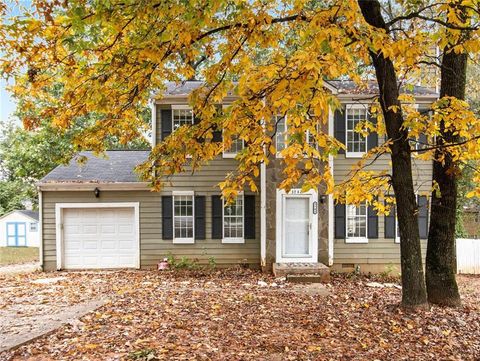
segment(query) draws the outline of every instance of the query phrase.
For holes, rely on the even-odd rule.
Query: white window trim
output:
[[[222,152],[222,157],[224,158],[231,159],[235,158],[238,154],[238,152],[232,152],[228,150],[225,150],[225,147]],[[222,106],[222,110],[228,107],[229,106],[231,106],[231,104],[223,104]],[[243,140],[243,142],[242,151],[245,147],[245,143]],[[223,128],[222,130],[222,140],[223,138]]]
[[[285,147],[284,149],[288,147],[287,140],[288,142],[288,132],[287,115],[284,115],[283,117],[285,121],[285,132],[284,137]],[[278,150],[278,145],[277,138],[278,134],[276,131],[275,136],[275,144],[276,154],[276,158],[283,158],[283,156],[279,153],[282,152]],[[275,124],[277,121],[276,117],[282,117],[282,115],[277,115],[279,114],[275,115]]]
[[[193,108],[187,105],[172,105],[171,108],[172,112],[171,123],[172,121],[171,128],[173,133],[176,130],[174,125],[175,121],[174,119],[175,119],[173,112],[176,110],[191,110],[192,112],[192,119],[191,123],[193,126],[195,119],[193,115]]]
[[[224,151],[223,149],[222,154],[223,158],[227,158],[230,159],[235,158],[238,154],[238,152],[232,152],[229,150],[226,151],[224,147]],[[242,139],[243,144],[242,145],[242,150],[243,150],[245,146],[245,143]]]
[[[194,191],[172,191],[172,218],[173,228],[173,244],[195,244],[195,200]],[[192,196],[192,237],[186,238],[176,238],[175,235],[175,196]]]
[[[366,120],[368,120],[369,112],[369,104],[365,103],[360,103],[362,104],[347,104],[345,112],[345,147],[346,145],[345,153],[345,157],[348,158],[361,158],[367,153],[368,143],[368,137],[365,137],[365,147],[366,151],[364,152],[348,152],[348,131],[349,133],[348,126],[348,111],[354,109],[361,109],[366,111]]]
[[[288,147],[289,145],[288,140],[289,133],[288,135],[288,130],[287,115],[284,116],[285,122],[285,133],[284,135],[285,147],[284,149]],[[275,134],[275,147],[277,150],[276,154],[276,158],[283,158],[283,156],[279,153],[282,151],[278,151],[277,134]],[[309,140],[310,136],[310,130],[306,130],[305,133],[305,141],[310,144]],[[318,151],[318,144],[317,143],[315,147]],[[318,122],[317,124],[317,133],[318,131]],[[282,115],[276,115],[276,117],[277,117]]]
[[[400,244],[400,238],[398,222],[398,217],[397,210],[395,210],[395,234],[394,243],[396,244]],[[431,200],[429,198],[428,201],[427,205],[428,209],[427,224],[431,223],[430,222],[430,205]],[[419,195],[418,192],[415,192],[415,197],[417,204]]]
[[[368,243],[368,206],[365,202],[366,212],[365,217],[366,221],[365,226],[365,232],[366,236],[364,237],[348,237],[348,220],[347,207],[350,206],[354,206],[352,205],[346,204],[345,207],[346,207],[345,212],[345,243],[351,243],[364,244]]]
[[[171,107],[172,110],[192,110],[192,107],[190,105],[186,104],[172,104]]]
[[[225,214],[224,212],[225,208],[225,203],[222,197],[222,201],[223,205],[222,210],[222,244],[244,244],[245,242],[245,200],[243,191],[238,193],[237,197],[242,197],[242,225],[243,229],[242,232],[243,236],[242,238],[236,237],[225,237],[225,224],[224,220]]]
[[[396,244],[400,244],[400,236],[399,232],[398,221],[397,215],[395,212],[395,220],[394,218],[395,224],[395,234],[394,243]]]

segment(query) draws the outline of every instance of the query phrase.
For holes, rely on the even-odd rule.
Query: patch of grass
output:
[[[25,263],[38,261],[39,257],[39,248],[35,247],[0,247],[0,265],[4,265],[17,264]]]

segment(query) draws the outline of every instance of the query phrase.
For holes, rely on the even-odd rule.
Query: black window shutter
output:
[[[192,124],[197,125],[201,122],[201,119],[197,117],[194,116],[194,123]],[[197,138],[197,141],[200,143],[204,143],[205,140],[202,136],[201,138]]]
[[[344,144],[346,144],[346,126],[345,113],[345,109],[341,109],[343,110],[335,110],[334,117],[334,135],[337,140]],[[340,149],[338,154],[344,154],[346,150]]]
[[[206,239],[205,224],[205,196],[195,196],[194,206],[195,208],[195,239],[198,240],[202,240]]]
[[[213,131],[212,136],[213,134],[212,141],[215,142],[222,142],[223,138],[222,135],[222,131],[218,130],[214,130],[216,131]]]
[[[161,112],[161,124],[162,130],[161,128],[162,140],[163,140],[167,137],[172,133],[172,110],[170,109],[162,109]]]
[[[428,143],[427,145],[428,140],[426,134],[423,134],[423,133],[419,135],[417,147],[418,150],[423,149],[428,147]],[[417,153],[422,153],[425,151],[420,151]]]
[[[215,142],[222,142],[223,138],[222,130],[220,129],[221,130],[216,129],[218,130],[214,130],[212,134],[212,141]],[[217,112],[216,116],[221,116],[222,112],[223,114],[223,109],[221,105],[216,105],[216,108]]]
[[[368,206],[367,211],[367,223],[368,221],[367,229],[367,235],[369,239],[377,239],[378,237],[378,217],[376,212],[373,208],[372,206]]]
[[[428,200],[426,196],[418,196],[418,216],[419,228],[420,238],[423,239],[427,239],[428,237]]]
[[[162,238],[165,240],[169,240],[173,239],[173,196],[162,196]]]
[[[335,222],[335,238],[338,239],[345,239],[346,237],[346,206],[343,204],[337,204],[334,211],[335,215],[334,214]]]
[[[220,195],[213,195],[212,198],[212,239],[223,239],[223,201]]]
[[[419,150],[428,147],[428,143],[427,145],[428,140],[426,134],[423,133],[418,135],[420,136],[418,137],[416,147],[419,151],[418,153],[420,154],[424,152]],[[429,109],[427,108],[420,108],[418,110],[420,114],[424,115],[429,112]]]
[[[373,148],[378,146],[378,134],[375,130],[374,132],[370,133],[367,138],[367,150],[371,150]],[[370,112],[368,116],[369,118],[368,120],[376,126],[377,124],[377,117],[375,116],[371,116]]]
[[[244,239],[255,239],[255,195],[245,195],[244,198]]]
[[[385,238],[389,238],[394,239],[396,238],[396,210],[394,206],[391,206],[390,212],[389,215],[385,215],[384,219],[385,225],[384,224],[385,229],[384,230],[385,234]]]

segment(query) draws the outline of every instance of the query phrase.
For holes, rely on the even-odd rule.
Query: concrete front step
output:
[[[330,281],[330,269],[325,265],[321,263],[273,263],[273,272],[276,277],[286,277],[288,281],[294,282],[309,283],[317,283],[322,282],[326,283]]]

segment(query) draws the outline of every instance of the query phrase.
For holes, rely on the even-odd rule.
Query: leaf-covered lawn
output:
[[[32,262],[38,261],[39,257],[39,249],[36,247],[0,247],[0,266],[4,265],[17,264]]]
[[[100,297],[109,297],[111,301],[77,323],[65,326],[52,334],[25,345],[15,351],[0,354],[0,360],[145,360],[149,359],[252,360],[434,360],[474,360],[480,358],[480,277],[459,277],[464,306],[457,310],[434,307],[427,311],[405,313],[398,306],[401,292],[395,288],[374,288],[365,286],[373,279],[361,277],[334,276],[330,285],[322,289],[287,284],[257,272],[242,270],[225,271],[184,273],[130,272],[73,273],[37,274],[0,279],[2,285],[8,291],[0,293],[0,308],[8,307],[17,293],[24,296],[31,292],[44,297],[43,302],[73,304]],[[56,277],[60,275],[67,278],[54,285],[33,285],[29,281],[35,278]]]

